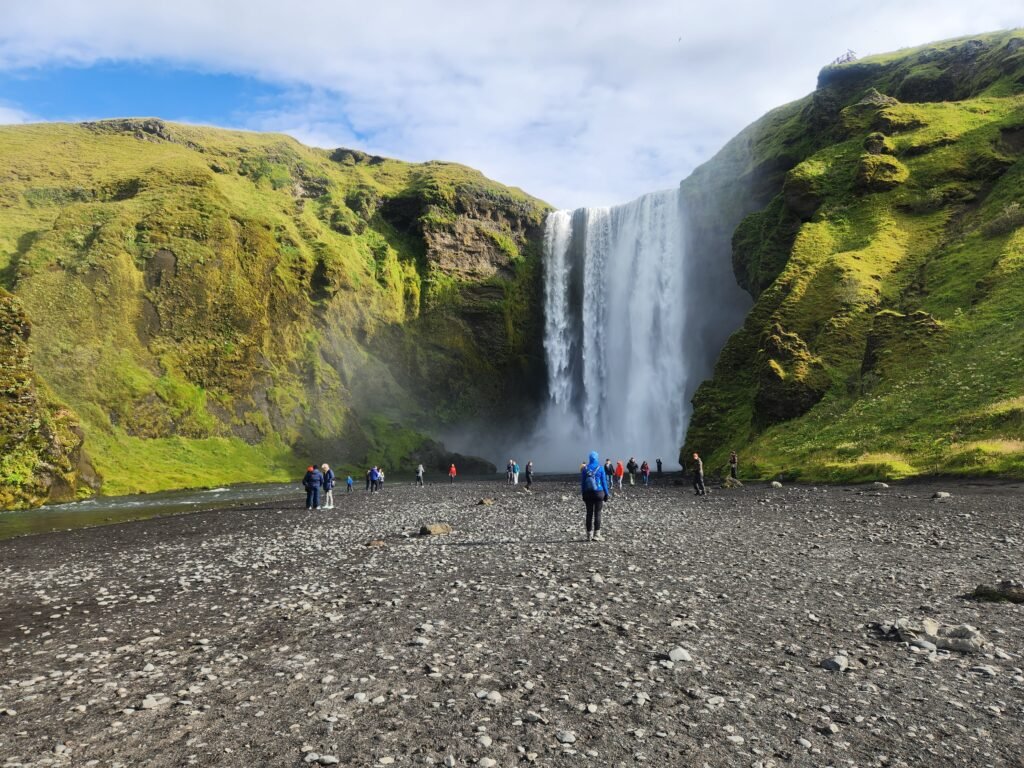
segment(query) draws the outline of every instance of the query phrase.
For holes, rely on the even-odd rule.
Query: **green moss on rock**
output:
[[[712,377],[698,389],[683,455],[699,449],[710,471],[724,467],[730,450],[738,450],[751,474],[814,481],[870,480],[934,473],[1024,475],[1024,440],[1019,403],[1024,386],[1017,372],[1024,361],[1024,235],[1019,208],[1024,199],[1024,105],[1024,32],[1017,30],[945,42],[823,69],[816,92],[789,109],[784,123],[775,111],[739,135],[760,137],[746,144],[745,167],[760,168],[777,159],[780,145],[791,147],[789,171],[762,177],[764,184],[729,198],[728,209],[748,211],[733,237],[734,272],[756,301],[742,328],[725,344]],[[698,173],[702,182],[735,173],[738,146],[734,141]],[[788,195],[796,233],[779,215]]]
[[[861,189],[872,192],[885,191],[892,189],[906,181],[909,177],[909,170],[897,159],[888,155],[865,153],[860,159],[855,177],[856,183]]]
[[[104,477],[104,491],[120,492],[280,478],[299,471],[312,457],[356,465],[377,453],[390,462],[405,461],[409,434],[419,441],[454,422],[506,419],[544,387],[542,349],[538,343],[540,238],[547,205],[462,166],[449,163],[408,164],[351,150],[320,151],[286,137],[185,126],[149,118],[70,125],[55,124],[0,127],[0,174],[6,201],[0,212],[0,275],[34,320],[30,347],[35,376],[80,416],[85,442]]]

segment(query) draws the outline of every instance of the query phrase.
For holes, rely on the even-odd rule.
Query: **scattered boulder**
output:
[[[492,506],[496,501],[492,498],[481,498],[477,503],[478,506]]]
[[[783,486],[781,482],[777,481],[773,481],[770,483],[770,487],[777,489],[781,489]]]
[[[939,500],[951,498],[951,494],[949,492],[941,491],[936,491],[932,496],[933,499]]]
[[[844,672],[848,669],[849,661],[846,656],[838,654],[821,662],[821,667],[826,670],[832,672]]]
[[[430,524],[424,524],[421,528],[419,534],[421,536],[433,536],[450,535],[453,531],[452,527],[448,524],[440,523],[432,523]]]
[[[725,478],[723,482],[722,487],[727,488],[738,488],[743,487],[743,483],[739,480],[730,476]]]
[[[1019,604],[1024,603],[1024,581],[1018,580],[1002,580],[993,585],[983,584],[978,585],[974,591],[973,596],[979,599],[994,602],[1006,601]]]
[[[955,651],[962,653],[981,653],[988,648],[989,642],[976,627],[967,624],[957,625],[944,625],[930,618],[923,618],[920,623],[913,623],[910,619],[902,618],[895,621],[881,624],[876,627],[884,637],[908,643],[927,650],[932,648]]]
[[[382,548],[386,546],[386,543],[382,540],[376,539],[368,542],[364,545],[368,548]]]
[[[676,663],[681,662],[689,662],[693,660],[689,652],[681,647],[676,646],[668,654],[668,659],[671,661]]]
[[[873,482],[873,487],[880,490],[884,489],[888,489],[890,487],[887,483],[879,481]]]

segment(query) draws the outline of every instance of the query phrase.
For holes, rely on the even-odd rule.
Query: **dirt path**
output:
[[[605,542],[582,542],[582,505],[572,484],[547,482],[531,495],[496,483],[391,487],[373,499],[358,491],[329,513],[257,506],[0,542],[0,765],[165,766],[417,765],[744,766],[1024,766],[1024,606],[973,602],[962,597],[980,582],[1023,576],[1024,527],[1020,486],[855,488],[746,488],[697,499],[678,486],[627,490],[606,509]],[[881,638],[871,624],[903,618],[976,625],[990,642],[981,654],[934,652]],[[410,536],[425,522],[450,522],[453,535],[425,540]],[[821,662],[839,654],[849,660],[846,672],[827,672]],[[930,498],[939,487],[954,493],[948,500]]]

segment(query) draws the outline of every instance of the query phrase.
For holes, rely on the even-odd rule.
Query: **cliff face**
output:
[[[456,421],[501,421],[544,388],[540,274],[542,225],[548,206],[462,166],[444,163],[408,164],[349,150],[324,151],[307,148],[287,137],[199,128],[144,119],[0,128],[0,284],[13,294],[33,329],[20,348],[24,363],[74,423],[107,493],[294,477],[313,458],[355,467],[369,460],[396,469],[424,457],[445,458],[426,435]],[[23,503],[43,498],[40,475],[12,470],[5,458],[0,487]],[[22,444],[22,451],[42,456],[38,441]],[[69,468],[68,486],[86,488]],[[79,445],[62,452],[70,466]]]
[[[83,434],[75,418],[68,410],[54,403],[41,389],[32,366],[29,345],[31,327],[18,300],[0,288],[0,472],[8,481],[0,485],[0,508],[33,505],[49,499],[71,500],[94,489],[96,485],[95,473],[82,450]]]
[[[723,467],[731,449],[739,450],[748,475],[843,480],[906,476],[921,473],[995,473],[1024,476],[1024,379],[1019,374],[1024,356],[1024,212],[1024,31],[955,40],[823,69],[815,93],[773,112],[747,129],[683,184],[710,212],[704,225],[713,247],[723,253],[728,232],[735,277],[756,301],[740,329],[726,343],[711,379],[698,390],[684,454],[700,449],[713,467]]]

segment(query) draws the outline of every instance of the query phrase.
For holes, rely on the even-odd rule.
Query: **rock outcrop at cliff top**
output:
[[[934,472],[1024,476],[1024,351],[1024,213],[1024,104],[1024,30],[944,42],[822,69],[814,94],[773,111],[748,128],[682,185],[713,219],[702,222],[710,250],[731,247],[735,276],[756,301],[742,328],[725,344],[712,379],[699,388],[683,457],[700,450],[709,471],[724,470],[730,450],[739,450],[745,471],[754,476],[826,480],[879,479]]]
[[[289,137],[184,126],[153,119],[126,119],[71,125],[0,126],[0,285],[15,295],[33,330],[28,340],[30,376],[76,430],[109,493],[295,477],[310,461],[327,461],[355,473],[367,462],[398,472],[429,455],[435,465],[452,458],[426,436],[448,425],[483,420],[498,427],[544,389],[540,269],[544,204],[455,163],[408,164],[351,150],[322,151],[305,147]],[[78,445],[52,446],[63,459],[48,457],[41,440],[19,443],[24,461],[6,456],[0,474],[5,503],[32,503],[90,487],[73,469]]]

